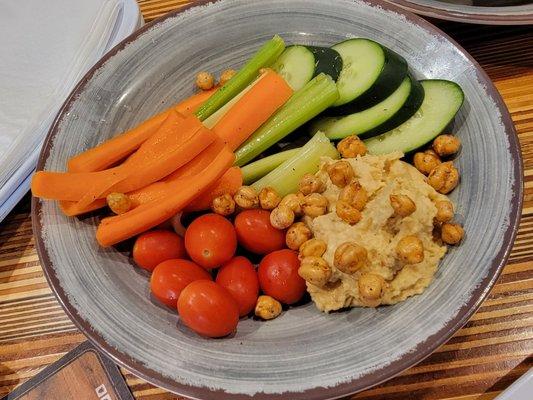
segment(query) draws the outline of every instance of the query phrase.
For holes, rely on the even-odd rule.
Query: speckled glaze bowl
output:
[[[50,284],[69,315],[86,336],[117,362],[143,378],[168,390],[193,398],[318,399],[342,397],[381,382],[422,360],[460,328],[489,292],[509,254],[516,231],[522,199],[522,170],[516,134],[499,94],[475,61],[451,39],[422,19],[381,2],[352,0],[224,0],[181,10],[144,27],[113,50],[80,83],[62,109],[40,157],[39,169],[64,170],[67,158],[130,127],[193,92],[194,75],[199,70],[218,72],[229,67],[238,67],[262,43],[277,32],[289,42],[330,45],[348,37],[361,36],[377,40],[404,56],[419,77],[448,79],[460,83],[467,98],[456,120],[455,129],[464,144],[457,162],[463,180],[452,196],[462,217],[467,234],[461,246],[451,249],[441,264],[433,284],[422,294],[395,306],[326,314],[319,313],[312,304],[297,307],[268,322],[242,320],[234,337],[217,340],[203,339],[182,326],[177,315],[150,300],[148,278],[133,267],[127,253],[98,247],[94,236],[98,216],[78,219],[63,216],[54,202],[33,201],[33,224],[40,256]]]

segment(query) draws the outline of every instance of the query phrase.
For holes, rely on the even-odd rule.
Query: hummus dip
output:
[[[362,217],[358,223],[351,225],[341,219],[335,212],[336,203],[341,189],[332,183],[326,170],[327,166],[337,160],[324,158],[317,176],[326,184],[326,190],[322,193],[329,201],[327,214],[313,218],[306,216],[304,221],[312,231],[315,238],[322,240],[328,245],[323,257],[332,268],[332,276],[324,287],[319,287],[307,282],[307,289],[318,309],[325,312],[356,306],[365,306],[360,299],[358,285],[359,276],[363,273],[373,273],[381,276],[385,281],[381,304],[394,304],[404,300],[411,296],[422,293],[432,281],[440,260],[445,255],[447,247],[440,240],[436,242],[433,236],[434,218],[437,212],[435,202],[445,200],[449,201],[448,197],[437,192],[426,182],[426,177],[414,167],[400,159],[403,155],[400,151],[384,155],[368,155],[344,159],[349,162],[355,172],[355,178],[368,193],[368,202],[361,213]],[[337,247],[345,242],[355,242],[367,249],[368,260],[365,266],[353,274],[347,274],[334,267],[334,254]],[[415,235],[422,241],[424,249],[424,260],[417,264],[403,264],[396,255],[396,246],[401,239],[408,235]],[[407,217],[396,216],[388,198],[391,194],[395,195],[402,194],[410,197],[416,205],[416,210]]]

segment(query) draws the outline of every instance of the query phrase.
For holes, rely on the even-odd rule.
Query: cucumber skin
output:
[[[375,43],[381,47],[385,54],[385,64],[379,76],[372,86],[359,96],[353,100],[345,104],[333,107],[327,110],[327,115],[337,116],[349,114],[360,111],[373,106],[382,101],[395,91],[403,81],[408,72],[408,66],[406,60],[401,56],[379,43],[368,39],[364,39]]]
[[[324,73],[328,75],[336,82],[339,76],[342,69],[343,62],[341,57],[339,53],[335,50],[331,48],[326,47],[312,46],[306,46],[313,54],[315,58],[315,72],[313,77],[319,75],[320,73]]]

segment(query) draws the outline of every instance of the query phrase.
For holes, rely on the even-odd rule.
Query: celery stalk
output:
[[[317,173],[319,166],[321,157],[330,157],[335,159],[339,159],[339,154],[334,146],[326,136],[321,132],[317,132],[304,146],[299,149],[298,153],[283,163],[259,180],[251,185],[258,191],[265,187],[271,187],[275,189],[279,195],[284,196],[290,193],[295,193],[298,189],[298,183],[302,176],[307,173]]]
[[[202,122],[215,112],[245,88],[251,81],[257,77],[259,70],[272,64],[285,49],[285,44],[282,38],[276,34],[272,39],[265,43],[231,79],[214,93],[195,113]]]
[[[338,97],[338,91],[335,83],[329,75],[322,73],[311,80],[301,89],[295,92],[287,102],[256,131],[252,135],[235,153],[236,157],[235,165],[239,166],[244,165],[268,148],[333,104]]]
[[[249,185],[261,178],[287,160],[297,154],[300,150],[300,148],[296,148],[294,149],[286,150],[263,158],[249,164],[241,168],[241,170],[243,177],[243,181],[245,185]]]

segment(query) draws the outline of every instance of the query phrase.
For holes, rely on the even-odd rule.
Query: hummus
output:
[[[341,189],[331,183],[325,167],[336,161],[329,158],[323,158],[318,176],[327,186],[323,194],[329,201],[328,212],[324,215],[313,218],[305,216],[304,221],[311,229],[315,238],[323,240],[327,245],[327,249],[323,257],[333,269],[332,275],[327,285],[320,287],[307,283],[307,289],[318,309],[327,312],[347,307],[364,306],[359,297],[358,288],[358,279],[361,274],[370,272],[381,276],[386,282],[382,297],[381,304],[394,304],[404,300],[411,296],[422,293],[432,281],[440,260],[446,254],[446,246],[433,238],[434,220],[437,210],[434,202],[450,199],[436,191],[426,183],[426,177],[411,165],[399,159],[404,155],[400,152],[395,152],[377,156],[369,155],[346,159],[351,165],[355,173],[355,177],[368,194],[369,200],[362,212],[362,218],[358,223],[351,225],[339,218],[334,209]],[[334,254],[337,247],[345,242],[355,242],[367,249],[368,261],[365,266],[353,274],[344,273],[334,267]],[[424,260],[417,264],[405,264],[398,260],[395,249],[398,241],[408,235],[415,235],[422,241],[424,249]],[[416,205],[416,211],[406,217],[395,216],[389,197],[392,194],[401,194],[409,196]]]

